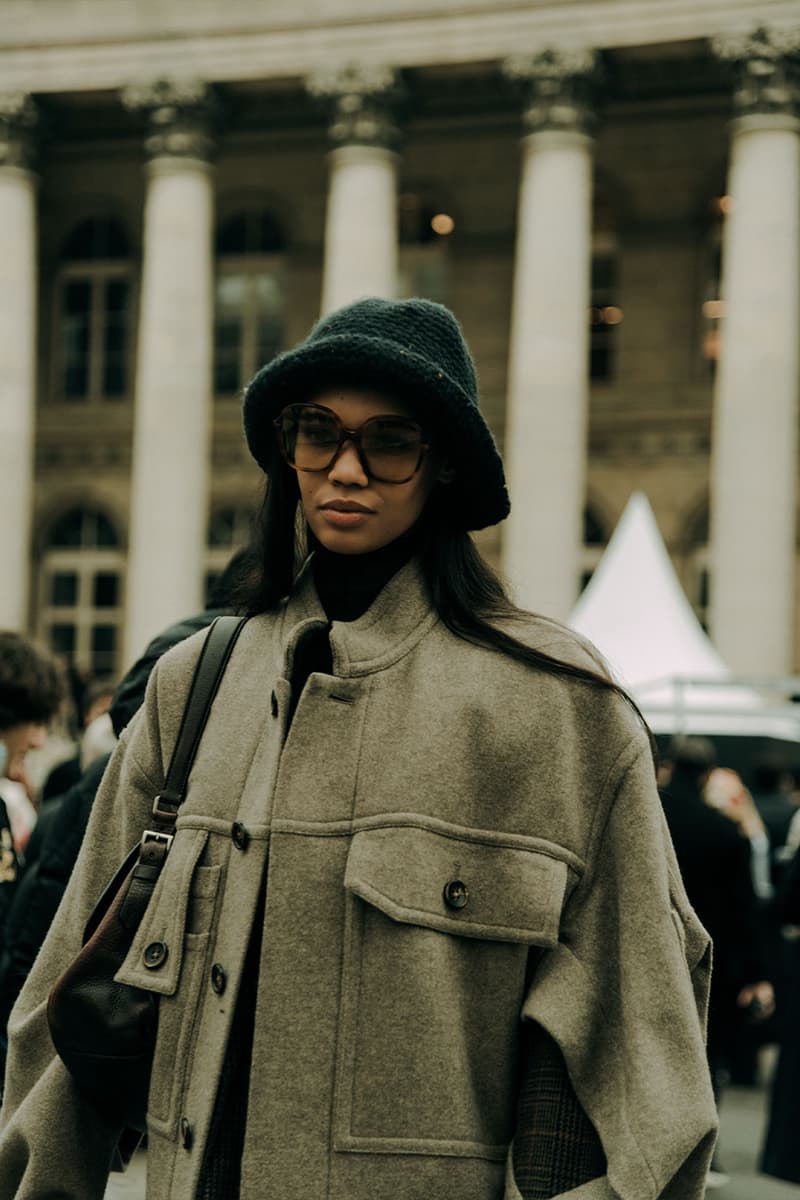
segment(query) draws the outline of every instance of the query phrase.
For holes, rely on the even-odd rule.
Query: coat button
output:
[[[211,973],[211,984],[214,991],[217,995],[221,995],[225,990],[227,979],[226,972],[220,964],[216,963],[212,966]]]
[[[165,943],[159,941],[148,944],[143,953],[143,959],[145,967],[149,969],[156,969],[163,965],[167,958],[168,954],[168,948]]]
[[[468,903],[469,893],[467,888],[463,881],[456,879],[446,883],[443,890],[443,894],[445,902],[448,906],[454,909],[461,909]]]
[[[277,696],[274,690],[271,693],[270,703],[271,705],[271,714],[273,718],[277,717],[279,709]]]
[[[241,851],[245,850],[249,843],[249,834],[243,823],[238,821],[233,823],[231,833],[232,840],[236,848]]]
[[[187,1151],[192,1149],[194,1135],[193,1128],[187,1118],[183,1116],[180,1122],[180,1130],[182,1145]]]

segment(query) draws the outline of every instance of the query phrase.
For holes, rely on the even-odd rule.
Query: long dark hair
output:
[[[602,657],[595,652],[596,669],[571,663],[532,648],[497,625],[528,621],[531,614],[513,604],[499,576],[481,555],[469,534],[457,527],[448,510],[446,488],[435,488],[425,509],[420,558],[423,576],[433,605],[444,625],[459,638],[557,676],[568,677],[615,692],[632,708],[647,733],[655,765],[658,756],[654,737],[634,700],[612,677]],[[254,529],[254,553],[260,561],[233,599],[239,610],[250,615],[276,610],[291,590],[303,552],[304,524],[299,518],[299,490],[294,472],[276,457]],[[564,627],[552,622],[555,631]]]

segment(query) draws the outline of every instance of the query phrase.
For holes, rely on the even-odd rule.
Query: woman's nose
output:
[[[367,486],[369,481],[358,454],[355,444],[348,440],[342,446],[328,473],[329,481],[354,486]]]

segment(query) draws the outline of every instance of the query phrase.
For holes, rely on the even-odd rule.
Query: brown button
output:
[[[145,967],[149,969],[156,969],[163,965],[167,958],[168,954],[168,948],[165,943],[159,941],[148,944],[143,953],[143,959]]]
[[[231,833],[232,840],[236,848],[241,851],[245,851],[249,843],[249,834],[243,823],[238,821],[233,823]]]
[[[271,694],[271,700],[270,698],[271,708],[271,715],[277,718],[279,709],[277,696],[274,689]]]
[[[216,963],[212,966],[211,973],[211,984],[214,991],[217,995],[221,995],[225,990],[227,979],[226,972],[220,964]]]
[[[444,901],[450,908],[459,909],[465,907],[468,902],[469,894],[468,889],[462,880],[452,880],[445,884],[443,891]]]
[[[194,1135],[193,1128],[187,1118],[183,1116],[180,1122],[180,1130],[182,1145],[187,1151],[192,1149]]]

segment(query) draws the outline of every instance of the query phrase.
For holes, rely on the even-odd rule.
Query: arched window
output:
[[[235,213],[220,224],[216,237],[217,272],[215,298],[214,367],[214,391],[217,398],[234,398],[258,369],[283,349],[285,320],[285,239],[279,224],[271,213],[260,209]]]
[[[38,631],[43,641],[81,671],[95,677],[114,676],[118,670],[124,599],[123,594],[125,558],[116,529],[106,514],[97,509],[74,507],[54,519],[46,533],[39,574]]]
[[[409,186],[398,197],[399,257],[399,295],[403,297],[420,296],[442,303],[447,303],[448,284],[447,275],[447,248],[456,232],[456,223],[450,203],[440,190],[432,186]]]
[[[223,507],[213,512],[208,524],[205,581],[205,600],[207,604],[217,582],[235,551],[246,546],[251,540],[253,521],[253,509],[243,505]]]
[[[58,401],[73,403],[80,402],[123,401],[129,397],[131,380],[131,344],[133,301],[133,267],[129,242],[123,226],[114,218],[97,217],[84,220],[73,228],[62,244],[56,284],[56,299],[53,397]]]
[[[601,558],[608,540],[608,535],[596,512],[590,505],[584,509],[583,522],[583,544],[581,554],[580,590],[583,591],[589,582]]]

